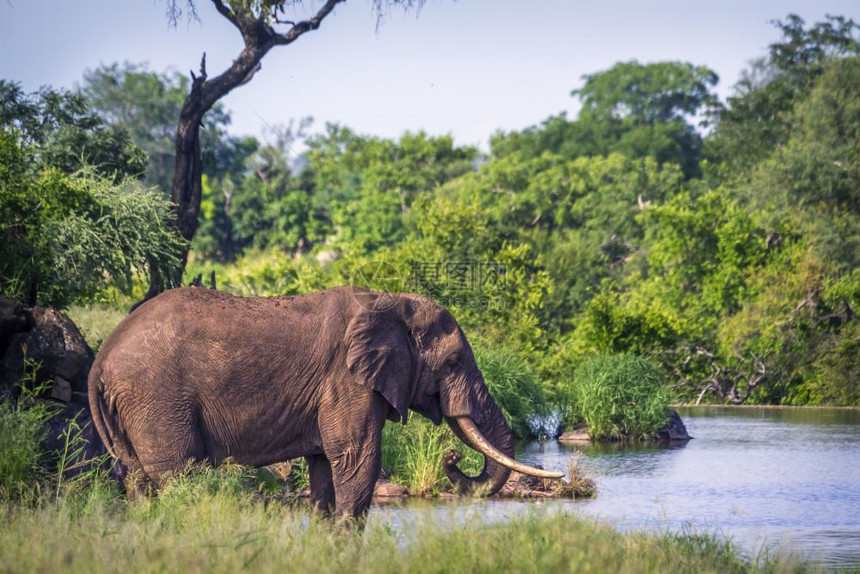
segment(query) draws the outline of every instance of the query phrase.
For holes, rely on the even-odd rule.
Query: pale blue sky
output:
[[[719,94],[725,97],[749,60],[762,55],[779,34],[769,21],[796,12],[812,23],[831,13],[860,19],[860,4],[855,0],[733,0],[720,2],[617,0],[610,1],[550,0],[428,0],[419,15],[392,12],[378,33],[369,0],[350,0],[325,21],[321,28],[289,46],[276,48],[264,59],[262,72],[223,100],[233,114],[233,133],[265,136],[266,124],[286,124],[290,118],[313,116],[318,130],[327,121],[340,122],[360,132],[388,137],[422,129],[432,134],[451,133],[459,144],[484,144],[496,129],[522,129],[560,111],[577,112],[577,102],[568,93],[581,84],[580,76],[607,68],[617,61],[635,59],[640,61],[679,60],[710,66],[720,75]],[[20,82],[29,92],[43,85],[73,87],[86,69],[117,61],[148,62],[151,69],[197,70],[201,54],[206,51],[210,76],[220,71],[238,54],[241,44],[237,32],[216,13],[207,0],[198,0],[201,21],[169,27],[163,0],[0,0],[0,77]],[[306,1],[308,10],[322,3]]]

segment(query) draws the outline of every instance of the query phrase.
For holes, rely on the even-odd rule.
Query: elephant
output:
[[[109,451],[126,465],[129,477],[138,477],[137,486],[157,489],[191,460],[216,464],[227,459],[257,467],[304,456],[308,464],[312,505],[323,513],[361,518],[367,512],[381,467],[381,437],[385,420],[406,423],[410,408],[438,425],[444,420],[465,444],[485,455],[483,470],[477,477],[468,476],[457,467],[460,454],[451,450],[442,458],[446,473],[459,492],[493,494],[503,486],[512,470],[546,478],[561,478],[563,474],[530,467],[513,460],[513,433],[488,390],[466,338],[452,314],[428,298],[413,294],[391,294],[344,286],[302,296],[242,297],[200,287],[173,288],[144,303],[124,319],[103,342],[88,378],[89,399],[95,427]]]

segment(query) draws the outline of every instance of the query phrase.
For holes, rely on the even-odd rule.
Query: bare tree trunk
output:
[[[202,187],[202,160],[200,146],[200,127],[204,115],[219,100],[235,88],[250,81],[261,66],[260,61],[273,46],[290,44],[306,32],[318,29],[322,20],[332,12],[335,6],[346,0],[327,0],[312,19],[296,22],[282,22],[271,14],[255,15],[232,9],[221,0],[211,0],[217,11],[238,29],[244,41],[244,48],[232,65],[220,75],[209,80],[206,72],[205,53],[202,59],[199,76],[192,73],[193,80],[191,90],[181,109],[175,142],[176,159],[173,186],[171,197],[175,205],[175,226],[187,243],[178,254],[181,263],[171,277],[162,277],[154,266],[150,264],[150,287],[144,299],[135,305],[132,309],[166,289],[180,285],[186,264],[191,242],[198,226]],[[289,26],[285,32],[277,32],[270,22]]]

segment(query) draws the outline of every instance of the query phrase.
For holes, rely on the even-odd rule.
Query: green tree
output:
[[[171,197],[176,207],[176,227],[189,244],[198,226],[198,219],[202,196],[202,178],[204,167],[201,151],[200,127],[204,117],[220,99],[236,88],[250,81],[261,66],[262,59],[272,48],[291,44],[307,33],[316,30],[343,0],[328,0],[306,20],[286,14],[296,9],[297,2],[278,0],[266,0],[250,2],[243,0],[211,0],[215,10],[237,30],[243,41],[243,50],[225,71],[212,78],[208,76],[204,54],[198,75],[193,75],[189,93],[180,110],[175,141],[175,167]],[[154,296],[165,288],[179,283],[189,254],[186,247],[179,252],[180,266],[178,272],[166,278],[152,268],[150,275],[150,288],[144,300]],[[183,13],[183,4],[188,8],[184,11],[192,17],[197,17],[195,0],[185,3],[178,0],[167,0],[169,18],[175,25]],[[422,5],[422,0],[373,0],[374,9],[378,10],[387,5],[398,5],[407,9]]]
[[[110,284],[130,294],[134,275],[150,265],[165,272],[171,272],[177,264],[174,254],[182,241],[168,227],[169,203],[158,191],[145,189],[130,178],[117,183],[91,170],[83,169],[71,174],[45,164],[36,147],[21,142],[20,134],[2,126],[0,133],[0,230],[5,240],[0,245],[0,292],[33,305],[64,307],[74,302],[93,300]]]
[[[87,99],[81,95],[66,91],[45,88],[34,94],[24,94],[19,85],[5,80],[0,80],[0,129],[13,130],[21,144],[30,147],[35,159],[70,175],[84,166],[91,166],[100,174],[118,181],[126,177],[142,177],[145,164],[146,153],[135,144],[126,129],[106,123],[103,118],[93,111]]]
[[[436,187],[472,170],[477,151],[471,147],[456,147],[451,136],[431,137],[424,133],[407,133],[397,140],[361,136],[342,126],[328,125],[325,134],[308,139],[307,166],[302,176],[302,186],[309,194],[315,219],[314,227],[318,238],[335,233],[335,246],[369,253],[384,247],[391,247],[405,237],[409,223],[407,213],[417,198],[432,192]]]
[[[711,162],[730,164],[732,174],[741,174],[786,142],[791,132],[794,107],[808,95],[830,62],[839,59],[860,55],[860,27],[853,20],[838,16],[829,16],[823,21],[806,28],[804,19],[791,13],[784,21],[774,21],[774,25],[781,31],[782,39],[769,47],[769,56],[755,61],[735,87],[735,95],[729,98],[726,106],[718,115],[715,130],[708,142],[708,156]]]
[[[295,134],[292,125],[278,130],[274,141],[260,147],[252,137],[245,140],[244,153],[236,158],[236,165],[227,172],[212,177],[204,176],[201,228],[195,236],[194,251],[204,257],[213,257],[221,261],[231,261],[248,247],[266,249],[271,247],[288,251],[301,251],[311,245],[316,238],[311,231],[312,206],[310,194],[302,185],[303,179],[295,175],[290,166],[293,159],[292,145],[295,139],[301,136],[309,120],[304,120]]]
[[[616,152],[631,158],[652,158],[661,163],[678,163],[688,178],[699,174],[698,163],[702,154],[702,139],[691,122],[695,117],[713,108],[718,101],[711,90],[718,80],[717,75],[708,68],[680,62],[663,62],[644,64],[632,61],[618,63],[608,70],[584,76],[584,86],[571,93],[583,102],[577,120],[570,122],[563,114],[549,118],[538,128],[530,128],[520,133],[496,134],[491,141],[493,153],[498,157],[517,152],[535,156],[547,150],[568,157],[606,155]]]

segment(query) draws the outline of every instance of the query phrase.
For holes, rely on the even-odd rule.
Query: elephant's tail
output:
[[[123,433],[118,426],[116,407],[105,400],[105,387],[100,366],[96,362],[91,370],[88,380],[88,395],[93,424],[109,454],[120,463],[129,468],[139,467],[140,465],[133,447],[127,441]]]

